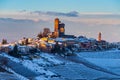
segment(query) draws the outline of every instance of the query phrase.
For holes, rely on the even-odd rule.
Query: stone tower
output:
[[[99,32],[98,37],[98,41],[101,41],[101,32]]]
[[[57,18],[55,18],[54,25],[54,32],[58,32],[59,24],[59,19]]]
[[[56,18],[54,22],[54,33],[55,37],[58,37],[59,35],[59,22],[60,22],[58,18]]]

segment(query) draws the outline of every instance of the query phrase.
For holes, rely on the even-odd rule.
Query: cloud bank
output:
[[[31,12],[31,14],[37,14],[42,15],[40,14],[49,15],[56,16],[60,16],[73,17],[78,17],[79,15],[80,14],[76,11],[72,11],[67,13],[58,12],[54,12],[50,11],[46,12],[38,11],[33,11],[35,12]]]
[[[47,27],[51,29],[52,32],[53,30],[54,23],[54,18],[58,17],[64,24],[65,22],[66,28],[66,34],[73,34],[78,36],[80,35],[84,35],[88,37],[90,37],[97,38],[97,34],[98,32],[102,32],[103,34],[103,39],[110,41],[119,41],[120,39],[120,33],[119,35],[120,29],[120,15],[118,14],[103,14],[105,13],[99,14],[92,14],[80,13],[76,11],[72,11],[67,13],[59,12],[55,12],[49,11],[45,12],[41,11],[28,11],[25,10],[17,12],[12,12],[8,14],[8,12],[4,12],[0,13],[0,35],[1,39],[5,37],[6,38],[8,38],[12,40],[16,40],[21,38],[25,36],[30,37],[35,37],[36,34],[43,30],[44,27]],[[111,38],[111,36],[112,36],[115,38]],[[110,36],[108,35],[112,35]]]

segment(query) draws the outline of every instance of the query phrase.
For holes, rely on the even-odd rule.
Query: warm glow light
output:
[[[64,28],[60,28],[60,32],[64,32]]]

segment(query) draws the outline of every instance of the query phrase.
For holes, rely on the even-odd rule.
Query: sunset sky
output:
[[[60,18],[61,22],[65,23],[66,27],[65,28],[66,34],[73,34],[77,36],[82,35],[83,35],[89,38],[97,38],[98,33],[101,32],[102,34],[102,38],[105,40],[112,42],[116,41],[120,41],[120,0],[0,0],[0,40],[4,38],[10,40],[8,41],[12,41],[20,39],[25,36],[26,37],[36,37],[37,33],[39,33],[45,27],[47,27],[51,29],[52,32],[53,30],[54,23],[53,25],[54,19],[56,17]]]

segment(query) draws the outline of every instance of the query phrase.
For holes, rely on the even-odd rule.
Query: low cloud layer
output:
[[[120,39],[120,33],[119,35],[120,29],[120,15],[118,14],[89,14],[79,13],[75,11],[70,12],[66,13],[58,12],[47,11],[49,12],[37,11],[30,12],[28,11],[24,10],[22,11],[9,13],[9,14],[4,12],[3,15],[1,12],[0,15],[0,35],[1,39],[4,38],[6,38],[12,40],[16,40],[21,38],[25,36],[28,37],[36,37],[36,34],[43,30],[44,27],[47,27],[51,29],[51,31],[53,31],[54,23],[54,18],[58,17],[61,21],[61,22],[65,23],[66,27],[65,28],[66,34],[73,34],[77,36],[82,35],[86,35],[84,36],[90,37],[97,38],[97,34],[98,32],[102,32],[103,34],[103,39],[110,41],[119,41]],[[111,38],[112,35],[115,38]]]
[[[73,17],[78,17],[79,15],[80,14],[76,11],[72,11],[67,13],[57,12],[47,11],[49,12],[36,11],[30,13],[33,14],[39,14],[39,15],[43,14],[46,15],[44,14],[49,15],[56,16],[60,16]]]
[[[28,19],[20,19],[8,18],[0,18],[0,21],[5,22],[15,22],[26,23],[30,23],[35,21]]]

